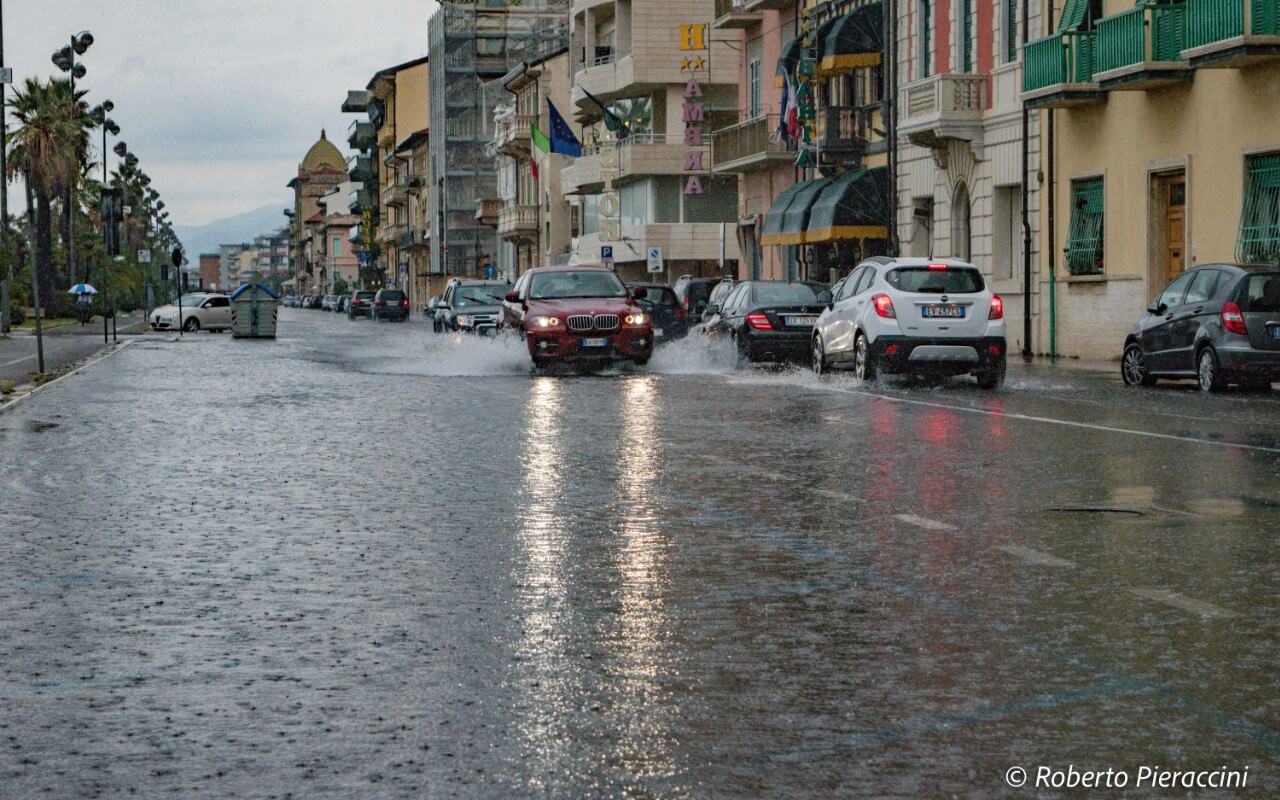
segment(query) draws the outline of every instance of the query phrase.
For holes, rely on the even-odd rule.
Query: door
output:
[[[832,354],[849,350],[852,346],[852,331],[854,319],[853,298],[858,286],[869,267],[864,266],[853,273],[842,283],[839,294],[835,297],[827,328],[823,333],[825,349]]]
[[[1144,317],[1141,338],[1149,367],[1152,371],[1163,372],[1177,369],[1173,364],[1169,352],[1172,346],[1172,324],[1175,318],[1175,313],[1183,304],[1183,299],[1194,275],[1190,273],[1183,273],[1163,290],[1153,305],[1153,311]]]
[[[1165,248],[1166,280],[1171,281],[1185,270],[1185,175],[1169,178],[1165,185],[1166,196],[1165,231]]]
[[[1216,317],[1221,305],[1214,305],[1213,300],[1221,286],[1219,282],[1223,274],[1220,270],[1200,268],[1188,274],[1193,276],[1182,305],[1174,309],[1169,354],[1169,370],[1192,372],[1195,368],[1194,347],[1198,333],[1206,320]]]

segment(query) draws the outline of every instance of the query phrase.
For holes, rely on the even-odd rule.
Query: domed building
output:
[[[324,210],[319,199],[345,180],[347,172],[345,159],[339,149],[327,139],[326,132],[322,129],[319,140],[313,144],[298,167],[297,175],[287,185],[294,190],[295,199],[290,228],[290,255],[294,265],[297,290],[301,293],[313,292],[319,284],[318,270],[320,265],[313,263],[314,257],[304,245],[311,236],[307,228],[308,220],[323,219]]]

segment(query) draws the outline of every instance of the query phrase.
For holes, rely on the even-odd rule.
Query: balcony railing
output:
[[[780,118],[779,114],[770,114],[714,131],[711,138],[713,170],[728,170],[732,168],[744,168],[751,165],[792,159],[796,151],[795,140],[786,140],[778,134]]]
[[[1097,92],[1094,76],[1095,70],[1096,32],[1092,31],[1069,31],[1031,42],[1024,47],[1024,62],[1023,85],[1024,92],[1031,93],[1054,89],[1065,90],[1069,87],[1083,87],[1086,91]]]
[[[504,204],[502,200],[498,198],[480,198],[476,200],[475,209],[475,222],[485,225],[493,226],[497,224],[499,216]]]
[[[1280,0],[1188,0],[1186,4],[1186,48],[1194,48],[1217,43],[1236,37],[1247,36],[1280,36]]]
[[[758,23],[761,17],[758,10],[747,10],[748,0],[716,0],[715,7],[714,27],[721,28],[744,28]]]
[[[539,222],[539,207],[535,204],[518,204],[503,207],[499,213],[497,229],[499,235],[505,237],[537,236]]]
[[[403,206],[407,201],[407,180],[401,180],[387,186],[384,191],[384,201],[387,206]]]
[[[537,122],[538,118],[537,114],[509,114],[496,121],[494,142],[498,151],[513,155],[529,151],[531,135],[531,126]]]
[[[904,113],[900,122],[900,133],[918,144],[931,146],[944,139],[957,139],[976,142],[982,138],[982,116],[985,106],[986,76],[974,74],[947,74],[931,76],[908,85],[905,89]]]
[[[1096,73],[1102,73],[1148,63],[1180,62],[1185,40],[1185,4],[1160,4],[1139,6],[1116,15],[1101,19],[1097,25],[1097,48]]]
[[[817,113],[817,131],[820,138],[819,145],[823,151],[862,151],[866,146],[869,114],[873,107],[853,106],[824,106]]]

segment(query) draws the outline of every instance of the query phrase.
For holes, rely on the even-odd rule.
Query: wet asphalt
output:
[[[1128,789],[1130,796],[1276,797],[1280,792],[1280,393],[1205,396],[1187,387],[1123,388],[1116,369],[1013,365],[1006,389],[990,395],[965,382],[860,384],[848,376],[734,369],[731,358],[695,339],[656,354],[649,368],[582,377],[531,376],[519,344],[433,335],[426,325],[357,322],[319,311],[282,309],[279,341],[236,341],[227,335],[147,336],[0,415],[0,798],[61,797],[1080,797],[1079,790],[1008,786],[1009,769],[1249,770],[1245,791]]]

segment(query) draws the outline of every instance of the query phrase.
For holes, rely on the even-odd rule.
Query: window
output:
[[[917,7],[918,16],[917,29],[917,56],[919,63],[919,79],[932,75],[931,60],[933,45],[933,34],[932,15],[933,11],[931,0],[919,0]]]
[[[1066,248],[1066,267],[1071,275],[1095,275],[1104,273],[1104,187],[1102,177],[1072,181],[1070,218]]]
[[[855,272],[845,279],[838,294],[837,300],[844,300],[857,294],[855,290],[859,281],[870,267],[864,267],[859,271]]]
[[[971,257],[970,212],[969,192],[966,185],[963,181],[958,183],[954,191],[951,213],[952,233],[951,256],[968,262]]]
[[[1204,269],[1198,271],[1187,293],[1185,303],[1189,304],[1206,302],[1217,294],[1219,277],[1222,273],[1218,270]]]
[[[1018,45],[1018,0],[1005,0],[1005,63],[1013,63],[1017,61]]]
[[[748,119],[755,119],[762,115],[761,77],[762,63],[759,58],[753,58],[748,65],[748,104],[747,115]]]
[[[341,237],[332,237],[332,246],[331,253],[332,257],[339,257],[342,255],[341,242]]]
[[[971,74],[974,70],[973,57],[974,43],[973,26],[973,0],[962,0],[960,5],[961,23],[961,72]]]
[[[870,289],[876,278],[876,268],[873,266],[867,266],[854,291],[855,295],[861,294]]]
[[[1245,184],[1239,235],[1236,250],[1236,259],[1246,263],[1272,263],[1280,260],[1280,154],[1267,154],[1245,158]]]
[[[1185,273],[1173,281],[1161,294],[1157,304],[1165,309],[1171,309],[1182,304],[1184,296],[1193,277],[1193,273]]]
[[[1015,265],[1022,263],[1023,246],[1021,224],[1022,195],[1020,186],[995,186],[993,198],[992,244],[993,248],[992,276],[997,279],[1007,279],[1012,277],[1015,271]]]

